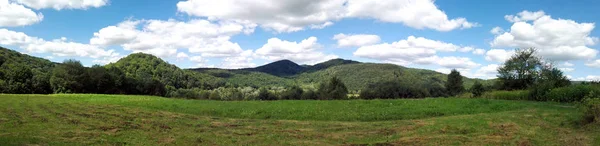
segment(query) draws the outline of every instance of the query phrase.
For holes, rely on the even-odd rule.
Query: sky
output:
[[[59,62],[69,59],[79,60],[86,66],[115,62],[132,53],[140,52],[152,54],[182,68],[214,67],[219,68],[243,68],[259,66],[278,60],[287,59],[297,63],[310,65],[337,58],[349,59],[364,62],[387,63],[448,73],[455,68],[467,77],[487,79],[495,78],[497,68],[514,53],[515,48],[536,48],[539,56],[562,70],[571,80],[600,80],[600,59],[598,47],[600,32],[595,27],[600,18],[596,14],[600,13],[600,1],[592,0],[565,1],[561,0],[515,0],[493,1],[470,0],[264,0],[43,0],[0,0],[0,45],[23,53]]]

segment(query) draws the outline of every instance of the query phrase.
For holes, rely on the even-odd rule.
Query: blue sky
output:
[[[253,67],[281,59],[289,59],[301,64],[312,64],[335,58],[341,58],[367,62],[391,63],[416,68],[424,68],[446,73],[455,67],[464,75],[477,78],[493,78],[497,67],[511,54],[514,48],[535,47],[539,50],[538,55],[552,62],[574,80],[600,80],[600,73],[595,72],[600,68],[598,53],[599,31],[594,27],[600,18],[594,15],[600,11],[596,8],[600,2],[593,0],[569,1],[549,0],[545,1],[531,0],[482,1],[478,0],[321,0],[309,1],[281,0],[223,0],[219,1],[197,0],[51,0],[44,1],[29,0],[0,0],[0,45],[24,53],[58,62],[68,59],[77,59],[87,66],[110,63],[134,52],[150,53],[182,68],[208,67],[229,68]]]

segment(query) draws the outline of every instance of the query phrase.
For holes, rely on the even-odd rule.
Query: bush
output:
[[[596,123],[600,122],[600,98],[587,98],[583,100],[584,116],[584,122],[587,123]],[[593,95],[590,96],[594,96],[597,97],[598,95],[593,92],[589,93]]]
[[[474,97],[479,97],[485,92],[485,88],[483,86],[480,82],[476,81],[473,86],[472,86],[470,90]]]
[[[318,96],[316,92],[312,90],[308,90],[302,93],[304,94],[301,95],[301,99],[306,100],[317,100],[318,98]]]
[[[292,86],[292,87],[283,92],[281,96],[283,100],[300,100],[304,91],[298,86]]]
[[[565,87],[557,88],[550,90],[550,92],[545,95],[543,100],[541,101],[546,101],[565,102],[573,102],[582,101],[586,95],[591,94],[589,93],[593,91],[596,93],[600,93],[600,90],[599,86],[589,85],[572,85],[574,86],[569,86]]]
[[[344,83],[338,78],[334,77],[329,80],[330,81],[322,82],[319,86],[318,93],[319,99],[326,100],[333,100],[348,99],[347,94],[348,94],[348,90]]]
[[[525,90],[515,90],[513,91],[497,91],[485,92],[481,97],[485,98],[494,99],[513,100],[527,100],[529,96],[529,91]]]
[[[406,98],[423,98],[429,96],[429,92],[424,88],[420,88],[406,84],[404,84],[398,81],[389,81],[387,82],[376,83],[370,85],[365,89],[360,92],[360,98],[365,99],[385,99]]]

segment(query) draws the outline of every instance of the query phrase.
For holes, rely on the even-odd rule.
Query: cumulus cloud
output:
[[[220,20],[243,21],[259,25],[264,28],[278,32],[291,32],[303,30],[309,27],[313,29],[320,29],[334,24],[334,22],[345,18],[368,18],[386,22],[401,23],[407,26],[419,29],[432,29],[440,31],[448,31],[456,29],[469,28],[476,26],[476,23],[469,22],[464,18],[459,18],[449,19],[445,12],[437,8],[433,0],[385,0],[375,1],[353,0],[331,0],[309,1],[287,0],[221,0],[217,1],[199,0],[178,1],[177,7],[179,12],[194,16],[205,17],[211,20]]]
[[[589,75],[585,77],[581,77],[573,79],[573,80],[580,81],[600,81],[600,76],[590,75]]]
[[[438,51],[447,52],[451,52],[461,50],[472,50],[472,48],[463,47],[452,44],[434,40],[427,39],[422,37],[409,36],[407,39],[391,43],[386,43],[371,45],[363,46],[359,48],[354,52],[354,56],[378,60],[385,62],[403,65],[409,65],[414,63],[419,64],[431,64],[441,59],[444,59],[444,57],[441,58],[436,55]]]
[[[480,64],[473,62],[470,58],[462,57],[443,57],[435,59],[437,64],[438,65],[447,68],[465,69],[469,69],[474,68],[480,66]]]
[[[500,47],[521,48],[526,48],[533,47],[539,50],[538,55],[546,59],[557,61],[580,60],[593,58],[597,55],[598,51],[588,47],[596,44],[599,38],[590,36],[590,34],[595,27],[594,23],[579,23],[572,20],[564,19],[555,19],[541,11],[534,12],[524,11],[514,16],[512,15],[508,15],[504,18],[513,23],[509,31],[496,35],[494,40],[491,42],[491,46],[496,48]]]
[[[0,27],[9,27],[24,26],[33,24],[38,23],[43,20],[44,16],[40,13],[36,13],[30,9],[25,7],[22,5],[12,2],[7,1],[9,0],[0,0]]]
[[[502,30],[502,28],[497,26],[498,27],[494,27],[491,31],[490,29],[490,33],[497,35],[499,35],[505,32],[503,28]]]
[[[22,4],[28,7],[36,9],[41,9],[52,8],[56,10],[69,9],[81,9],[96,8],[104,6],[108,4],[110,0],[12,0],[18,3]]]
[[[195,19],[186,22],[171,20],[127,20],[116,25],[103,28],[94,34],[94,37],[90,39],[90,43],[103,46],[118,45],[122,46],[126,50],[137,52],[143,52],[153,54],[162,57],[166,57],[175,56],[178,49],[187,49],[191,53],[195,53],[200,54],[205,57],[225,57],[237,55],[243,51],[239,45],[230,41],[231,36],[249,31],[253,31],[254,26],[242,23],[230,22],[212,22],[207,20]]]
[[[487,52],[483,49],[475,49],[475,51],[474,49],[472,53],[478,55],[482,55],[486,53]]]
[[[69,41],[65,38],[56,39],[48,41],[40,38],[28,36],[27,34],[21,32],[17,32],[5,29],[0,29],[0,45],[8,45],[17,46],[22,49],[29,53],[50,53],[57,56],[70,56],[89,57],[96,58],[115,57],[120,55],[113,50],[106,50],[98,46],[94,45],[78,43]]]
[[[278,39],[280,38],[272,38],[267,41],[262,47],[256,50],[254,54],[259,57],[267,60],[274,61],[279,60],[288,59],[297,63],[304,64],[310,64],[310,65],[318,63],[332,59],[339,58],[335,55],[326,54],[318,51],[321,47],[321,45],[317,43],[317,37],[310,37],[299,42],[294,42]]]
[[[590,67],[600,68],[600,59],[596,60],[590,61],[584,64],[587,66]]]
[[[256,64],[252,62],[254,60],[253,55],[253,51],[251,50],[247,50],[243,52],[238,56],[224,58],[222,63],[221,63],[219,67],[222,68],[236,69],[245,68],[256,67]]]
[[[337,41],[338,47],[342,48],[349,47],[357,47],[379,43],[381,39],[378,35],[360,34],[347,35],[342,33],[336,35],[332,38]]]
[[[501,49],[492,49],[488,51],[487,51],[485,59],[488,61],[492,61],[496,62],[503,63],[509,59],[510,59],[511,56],[515,54],[515,51],[509,51]]]

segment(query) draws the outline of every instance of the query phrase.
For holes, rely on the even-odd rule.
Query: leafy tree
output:
[[[256,97],[260,100],[277,100],[277,98],[274,94],[270,93],[265,87],[259,89],[258,97]]]
[[[504,90],[518,90],[525,89],[533,85],[538,77],[539,74],[542,67],[541,59],[535,55],[537,49],[531,48],[527,49],[516,49],[516,53],[508,60],[498,70],[498,80],[500,83],[500,88]]]
[[[334,76],[328,82],[324,82],[319,85],[319,87],[318,91],[319,99],[325,100],[329,100],[333,99],[336,100],[343,99],[347,99],[348,90],[343,82],[338,78]]]
[[[462,81],[463,77],[459,74],[461,73],[456,70],[457,69],[453,69],[450,74],[448,74],[446,85],[446,89],[447,89],[449,95],[454,96],[455,96],[463,92],[464,91],[463,80]]]
[[[484,86],[479,82],[475,82],[473,86],[472,86],[470,90],[474,97],[480,97],[485,91],[486,90]]]
[[[291,100],[298,100],[302,99],[302,95],[304,91],[298,86],[296,85],[291,87],[284,92],[282,94],[282,99]]]
[[[87,70],[88,82],[86,83],[87,91],[91,93],[110,93],[109,91],[114,85],[115,87],[114,79],[111,78],[111,76],[105,68],[99,65],[95,65],[88,69]]]
[[[301,95],[301,99],[306,100],[317,100],[318,98],[318,97],[317,93],[313,90],[308,90],[302,93],[304,94]]]
[[[55,93],[85,93],[84,91],[85,87],[83,83],[87,83],[86,74],[86,70],[80,62],[75,60],[66,60],[61,64],[57,65],[54,69],[52,75],[50,79],[50,83],[52,88]]]
[[[27,66],[23,64],[15,63],[10,63],[6,64],[3,64],[1,69],[4,71],[4,76],[7,80],[5,81],[7,85],[4,90],[9,93],[15,93],[19,94],[32,93],[31,90],[31,80],[33,76],[31,69]]]
[[[401,81],[386,81],[388,82],[383,82],[371,84],[365,89],[360,92],[360,98],[365,99],[386,99],[407,98],[422,98],[430,96],[427,89],[419,86],[412,85]]]

